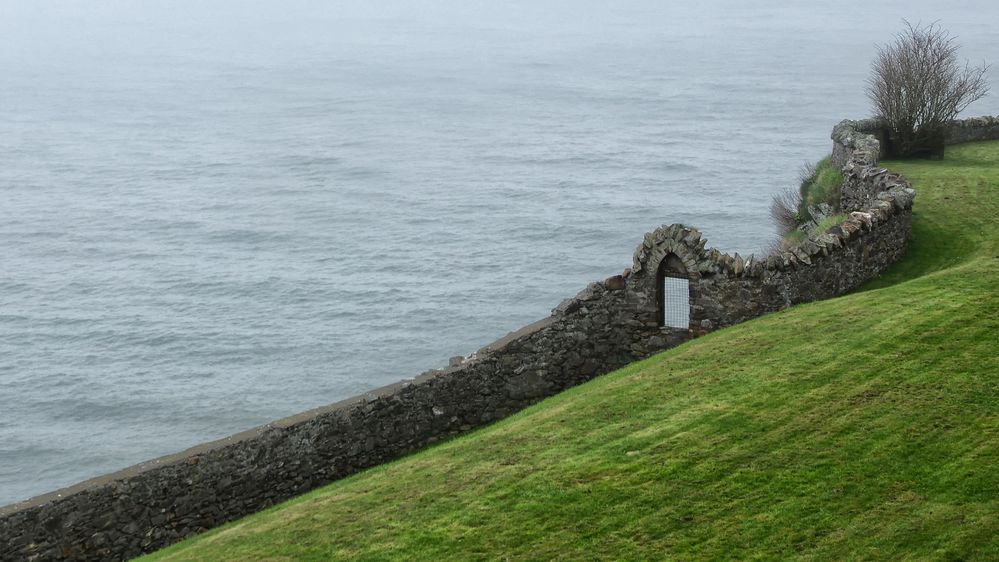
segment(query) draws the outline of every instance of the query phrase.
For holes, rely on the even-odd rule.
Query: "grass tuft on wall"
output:
[[[804,221],[811,218],[808,213],[808,208],[824,203],[834,208],[838,208],[843,180],[842,172],[832,164],[831,156],[827,156],[814,165],[808,166],[803,171],[800,186],[800,194],[801,204],[798,212]]]

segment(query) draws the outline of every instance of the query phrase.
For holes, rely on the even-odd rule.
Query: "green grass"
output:
[[[808,207],[822,203],[828,203],[834,207],[838,206],[843,178],[841,171],[832,164],[831,156],[827,156],[814,165],[806,168],[800,187],[801,203],[799,209],[799,214],[804,220],[809,218]]]
[[[844,214],[839,214],[826,217],[820,221],[809,231],[809,235],[814,236],[823,234],[832,227],[840,225],[846,220],[847,216]]]
[[[752,560],[998,560],[999,556],[999,375],[995,353],[999,339],[999,197],[999,142],[953,146],[943,162],[886,163],[911,178],[917,189],[914,245],[903,261],[864,290],[841,298],[800,306],[709,335],[566,392],[492,426],[350,478],[152,555],[149,560]]]
[[[826,217],[809,229],[807,233],[801,230],[793,230],[783,235],[782,240],[782,249],[789,249],[801,244],[810,237],[816,237],[824,233],[834,226],[842,224],[848,217],[844,214],[838,214]]]
[[[782,242],[782,248],[786,250],[802,244],[808,237],[808,233],[798,229],[792,230],[783,235],[781,242]]]

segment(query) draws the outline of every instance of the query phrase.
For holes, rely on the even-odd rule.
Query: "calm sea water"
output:
[[[939,21],[958,35],[967,57],[999,63],[999,3],[838,1],[834,3],[700,2],[501,2],[31,2],[0,0],[0,504],[5,504],[418,374],[545,315],[563,298],[626,267],[643,233],[664,222],[696,224],[722,250],[756,253],[774,237],[767,215],[770,194],[795,182],[795,168],[828,152],[830,127],[841,118],[868,115],[863,84],[876,41],[903,19]],[[992,96],[967,113],[999,113],[999,96]]]

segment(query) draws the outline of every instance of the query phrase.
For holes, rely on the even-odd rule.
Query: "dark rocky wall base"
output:
[[[542,399],[707,332],[804,302],[837,296],[878,275],[905,252],[911,233],[911,209],[914,193],[905,179],[877,167],[879,141],[843,122],[834,130],[834,152],[845,172],[844,209],[851,211],[846,221],[803,243],[800,248],[765,258],[730,256],[708,247],[698,231],[681,225],[663,226],[647,234],[636,250],[631,268],[603,282],[594,283],[557,307],[551,316],[510,335],[443,370],[436,370],[346,401],[289,418],[24,502],[0,509],[0,560],[114,560],[131,558],[262,509],[348,475],[504,417]],[[660,327],[655,274],[665,259],[685,268],[690,280],[690,328],[685,330]],[[973,138],[981,133],[977,124],[954,134],[954,138]],[[981,126],[995,128],[994,120]]]

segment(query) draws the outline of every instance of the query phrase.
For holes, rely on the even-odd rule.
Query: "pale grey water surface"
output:
[[[767,213],[770,194],[794,183],[796,167],[829,151],[828,131],[840,118],[869,115],[862,88],[876,41],[908,19],[939,22],[959,36],[966,56],[999,63],[999,2],[826,2],[492,1],[380,2],[116,1],[72,2],[0,0],[0,505],[419,374],[545,315],[563,298],[626,267],[643,233],[664,222],[696,224],[719,249],[747,254],[765,247],[773,236]],[[999,113],[999,95],[971,107],[967,114]]]

